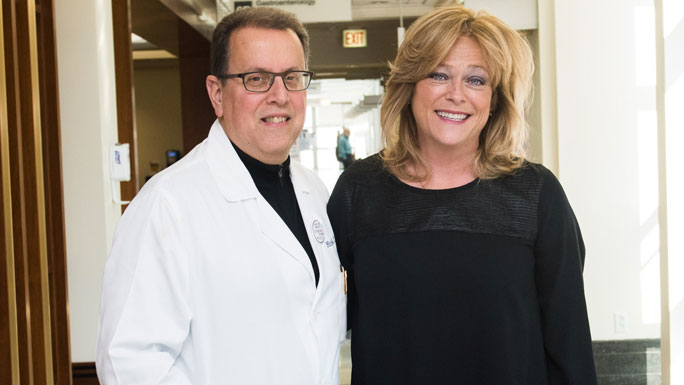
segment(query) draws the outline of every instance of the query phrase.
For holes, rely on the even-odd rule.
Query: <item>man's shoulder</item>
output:
[[[176,162],[153,176],[142,188],[146,189],[167,190],[171,192],[178,191],[185,186],[190,187],[197,183],[198,179],[204,178],[208,176],[208,169],[202,142],[186,155]]]

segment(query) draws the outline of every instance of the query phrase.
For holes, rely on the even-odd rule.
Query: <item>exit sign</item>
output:
[[[367,47],[367,31],[364,29],[351,29],[349,30],[343,30],[343,47],[350,48]]]

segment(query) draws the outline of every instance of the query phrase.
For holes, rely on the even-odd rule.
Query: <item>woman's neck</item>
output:
[[[425,163],[425,168],[416,169],[414,164],[409,167],[409,172],[415,175],[424,176],[424,179],[414,182],[405,182],[408,184],[415,187],[427,189],[445,189],[459,187],[469,183],[476,179],[473,167],[474,151],[473,153],[460,155],[456,154],[448,154],[451,156],[423,154],[423,159]]]

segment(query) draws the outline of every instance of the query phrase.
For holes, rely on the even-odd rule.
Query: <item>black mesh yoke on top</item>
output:
[[[503,385],[571,384],[593,385],[595,378],[582,278],[584,247],[575,217],[556,178],[542,166],[529,163],[513,175],[491,180],[477,180],[460,187],[442,190],[426,190],[406,185],[387,172],[377,155],[355,163],[343,173],[331,196],[328,209],[335,233],[341,262],[349,272],[348,324],[352,331],[352,385],[451,384]]]
[[[532,241],[536,235],[537,227],[536,209],[542,182],[539,178],[504,178],[493,183],[486,181],[474,181],[464,186],[452,189],[440,190],[429,190],[414,188],[400,182],[392,175],[376,168],[364,170],[362,165],[355,170],[360,175],[356,186],[343,197],[341,203],[353,206],[349,220],[355,225],[349,229],[353,243],[371,235],[423,231],[456,231],[507,236]]]

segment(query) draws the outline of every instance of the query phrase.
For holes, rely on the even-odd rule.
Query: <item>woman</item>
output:
[[[419,18],[410,28],[391,68],[381,112],[385,148],[381,153],[353,164],[340,178],[327,205],[342,263],[348,274],[349,325],[352,330],[352,384],[364,384],[591,385],[597,383],[583,289],[584,247],[577,221],[558,181],[547,168],[525,161],[526,124],[523,116],[533,73],[532,53],[525,39],[492,15],[459,7],[444,7]]]

